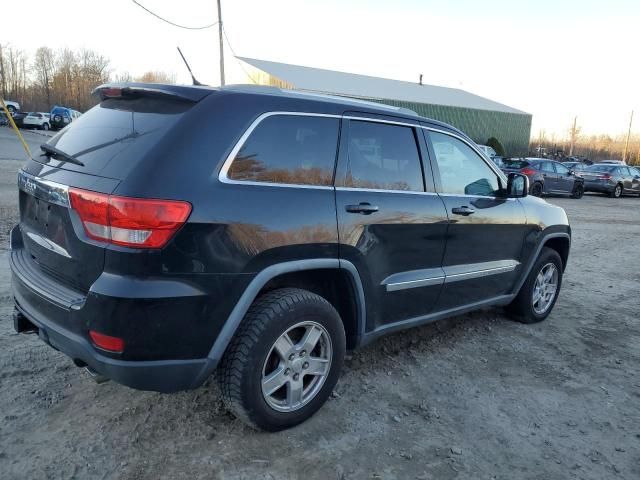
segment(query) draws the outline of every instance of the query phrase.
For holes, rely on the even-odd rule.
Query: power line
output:
[[[201,30],[205,29],[210,28],[218,24],[217,21],[209,25],[198,27],[186,26],[180,25],[164,18],[157,14],[135,0],[130,0],[135,4],[150,14],[164,22],[176,27],[184,29],[193,30]]]
[[[242,62],[238,59],[229,39],[226,30],[223,25],[222,31],[224,36],[231,51],[234,57],[246,75],[253,83],[257,85],[258,83],[256,82],[245,68]]]

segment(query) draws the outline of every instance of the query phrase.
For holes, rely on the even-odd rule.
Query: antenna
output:
[[[190,74],[192,78],[193,85],[200,86],[202,85],[194,76],[187,61],[184,56],[179,47],[177,47],[177,49]]]

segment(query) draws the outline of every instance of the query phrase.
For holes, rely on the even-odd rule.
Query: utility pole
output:
[[[576,130],[577,120],[577,116],[575,116],[572,128],[570,132],[570,143],[569,156],[573,156],[577,133]]]
[[[218,18],[219,41],[220,59],[220,80],[221,86],[225,86],[224,60],[223,41],[223,24],[221,12],[221,0],[217,0]]]
[[[625,143],[625,144],[622,161],[626,161],[627,154],[630,136],[631,128],[632,127],[633,115],[634,113],[632,109],[629,124],[628,131]]]

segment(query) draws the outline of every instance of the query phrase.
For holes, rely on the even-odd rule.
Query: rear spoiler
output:
[[[127,83],[109,83],[101,85],[93,90],[92,95],[98,96],[102,100],[113,98],[154,96],[158,96],[193,102],[198,102],[218,89],[205,86],[190,86],[142,83]]]

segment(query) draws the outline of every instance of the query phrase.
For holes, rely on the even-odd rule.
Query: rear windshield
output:
[[[521,169],[527,167],[530,163],[524,160],[503,160],[504,168],[513,169]]]
[[[603,172],[612,172],[618,168],[618,166],[616,165],[592,165],[587,169],[588,171]]]
[[[84,114],[54,137],[48,143],[80,160],[84,166],[50,160],[49,165],[71,170],[113,178],[123,179],[139,160],[145,156],[179,120],[187,109],[191,107],[193,103],[181,101],[142,97],[133,99],[107,99]],[[46,160],[35,156],[36,161]]]

